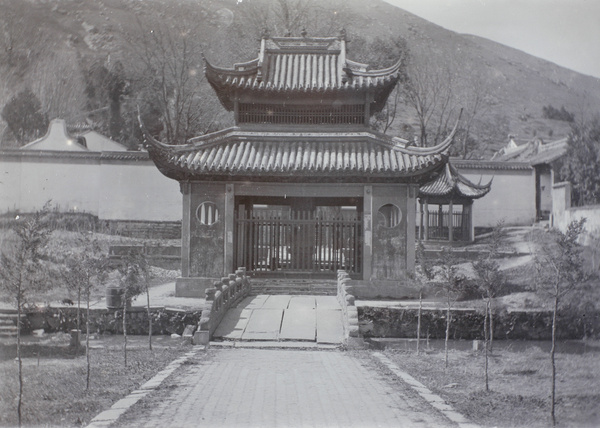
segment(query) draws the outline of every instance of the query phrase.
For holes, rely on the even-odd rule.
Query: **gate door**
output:
[[[255,273],[283,273],[287,272],[335,274],[338,269],[343,269],[352,274],[361,274],[362,225],[359,214],[355,212],[336,215],[311,211],[295,211],[261,210],[240,210],[236,216],[236,266],[243,266]]]

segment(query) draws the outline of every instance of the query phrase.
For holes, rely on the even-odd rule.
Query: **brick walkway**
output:
[[[162,387],[137,403],[117,421],[117,425],[148,427],[234,426],[275,427],[317,426],[362,427],[429,427],[450,426],[454,425],[402,382],[379,367],[367,352],[244,349],[221,349],[201,352],[166,381]]]

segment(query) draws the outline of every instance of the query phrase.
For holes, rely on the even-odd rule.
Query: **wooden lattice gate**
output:
[[[346,214],[337,216],[333,215],[316,214],[312,211],[241,210],[236,215],[236,266],[244,266],[250,271],[256,273],[273,274],[291,272],[302,273],[335,274],[338,269],[343,269],[352,274],[360,274],[362,266],[361,250],[362,246],[362,223],[358,213]]]

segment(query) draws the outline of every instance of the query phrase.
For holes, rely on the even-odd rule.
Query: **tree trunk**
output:
[[[422,288],[419,292],[419,307],[418,311],[417,330],[417,343],[416,348],[417,354],[419,354],[420,348],[420,337],[421,327],[422,307],[422,293],[423,295]]]
[[[17,299],[17,351],[18,373],[19,388],[18,399],[17,411],[18,415],[18,426],[21,427],[22,425],[22,406],[23,384],[22,369],[21,346],[21,318],[22,314],[21,301],[21,284],[19,284],[17,294],[18,292]]]
[[[489,313],[489,351],[492,352],[493,350],[493,337],[494,339],[493,330],[494,326],[493,321],[493,312],[491,304],[491,298],[488,298],[488,309],[487,309]]]
[[[123,333],[124,339],[123,346],[124,366],[127,367],[127,339],[126,318],[127,298],[127,294],[125,291],[123,294]]]
[[[77,328],[78,334],[81,329],[80,326],[80,313],[81,293],[81,286],[78,286],[77,301]],[[79,337],[78,339],[78,344],[79,342]]]
[[[447,312],[446,328],[445,339],[445,366],[447,369],[448,365],[448,345],[450,328],[451,316],[450,308],[450,304],[448,301]]]
[[[552,345],[550,354],[551,354],[552,377],[551,382],[551,413],[552,425],[555,426],[556,425],[555,412],[555,402],[556,380],[555,350],[556,344],[556,330],[557,320],[558,300],[558,292],[556,296],[555,294],[553,313],[552,330]]]
[[[152,350],[152,320],[150,308],[150,302],[149,285],[147,281],[146,283],[147,304],[147,312],[149,327],[149,335],[148,340],[149,346],[149,350]]]
[[[86,355],[86,390],[89,390],[91,365],[90,362],[90,347],[89,343],[90,329],[90,296],[89,283],[86,295]]]
[[[486,392],[489,392],[489,388],[488,365],[488,358],[489,336],[488,324],[489,310],[490,302],[488,297],[486,304],[486,308],[484,320],[484,327],[485,349],[485,386]]]

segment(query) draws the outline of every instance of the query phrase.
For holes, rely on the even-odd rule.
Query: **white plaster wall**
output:
[[[38,159],[21,163],[20,210],[24,212],[34,211],[42,207],[46,201],[52,200],[52,206],[62,211],[81,211],[98,215],[99,211],[97,193],[97,189],[100,184],[99,179],[99,164],[97,159],[81,159],[58,162],[48,159]]]
[[[129,220],[174,221],[181,220],[182,206],[182,198],[179,188],[179,183],[163,176],[149,159],[141,160],[117,160],[101,161],[99,156],[82,158],[39,157],[20,157],[12,156],[0,156],[0,213],[15,210],[23,212],[31,212],[40,209],[50,198],[53,205],[63,211],[82,211],[96,215],[105,220]]]
[[[14,211],[20,209],[21,169],[21,164],[18,158],[4,158],[0,157],[0,213],[4,213],[8,211]]]
[[[162,175],[151,160],[132,162],[125,165],[121,162],[110,161],[101,163],[101,181],[102,185],[99,189],[99,218],[108,220],[117,219],[165,221],[176,221],[182,219],[182,196],[179,189],[179,183]]]
[[[502,219],[507,226],[522,225],[530,225],[534,223],[536,215],[535,202],[535,174],[533,169],[529,170],[470,169],[459,168],[460,172],[468,179],[475,183],[486,183],[493,177],[493,181],[490,192],[482,198],[474,201],[473,210],[473,223],[475,227],[493,227]]]
[[[552,191],[553,179],[552,172],[548,171],[540,174],[540,210],[545,211],[552,212]]]

